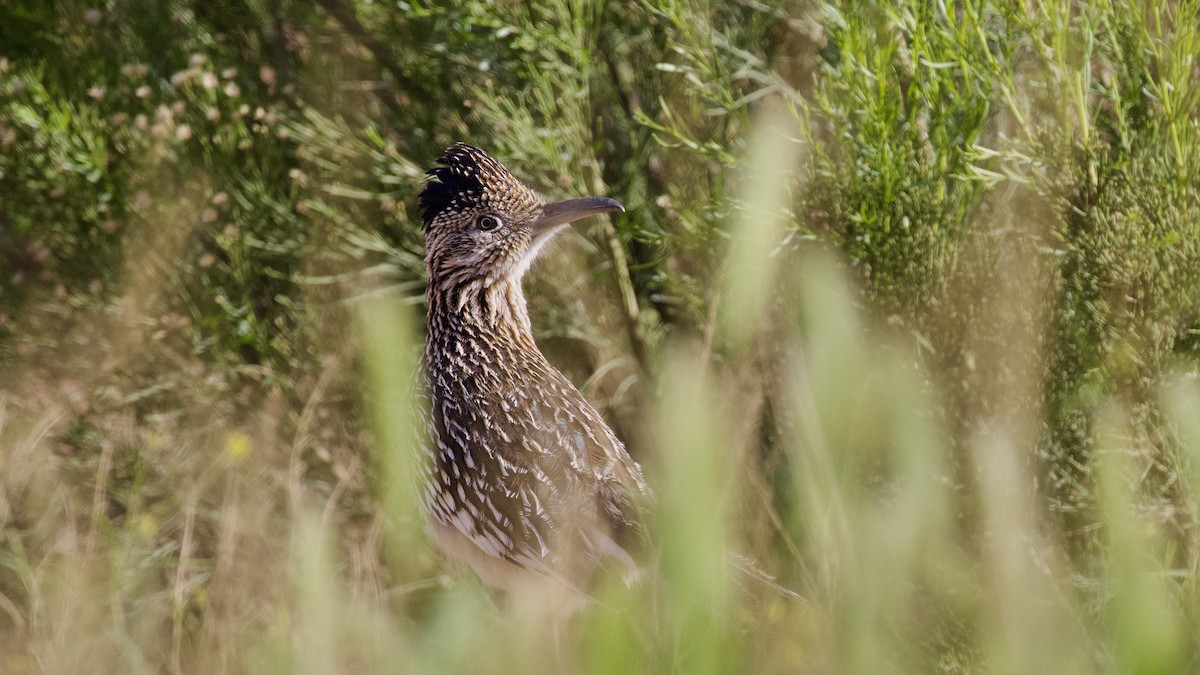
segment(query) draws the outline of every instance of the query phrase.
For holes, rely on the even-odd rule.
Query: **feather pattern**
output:
[[[634,561],[618,542],[625,531],[637,527],[636,502],[648,493],[640,468],[594,407],[539,351],[533,337],[520,279],[536,251],[532,228],[545,203],[485,152],[460,143],[445,152],[420,198],[426,221],[428,331],[423,363],[428,431],[425,447],[424,506],[437,539],[449,554],[465,559],[490,582],[505,585],[504,574],[486,573],[500,560],[514,568],[577,580],[585,570],[612,558],[631,567]],[[483,216],[493,217],[500,227],[482,228]]]

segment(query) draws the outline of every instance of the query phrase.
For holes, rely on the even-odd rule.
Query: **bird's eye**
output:
[[[491,214],[480,216],[477,222],[478,228],[482,231],[493,231],[501,225],[501,221],[499,217]]]

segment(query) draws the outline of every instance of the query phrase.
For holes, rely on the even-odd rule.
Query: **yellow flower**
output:
[[[209,602],[209,596],[206,587],[202,585],[197,585],[191,592],[191,600],[194,605],[201,610],[207,609]]]
[[[139,536],[143,539],[147,540],[151,539],[157,534],[158,528],[158,524],[155,518],[148,514],[143,514],[138,518],[136,526]]]
[[[226,439],[225,450],[225,456],[234,464],[240,464],[252,451],[252,442],[249,436],[241,432],[230,432]]]
[[[151,430],[146,435],[145,439],[146,447],[152,451],[162,451],[167,445],[167,438],[161,433],[155,430]]]

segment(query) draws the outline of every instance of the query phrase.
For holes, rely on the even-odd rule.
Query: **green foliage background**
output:
[[[537,623],[508,622],[512,609],[439,565],[394,486],[406,484],[394,415],[418,326],[371,319],[423,300],[422,234],[415,204],[425,167],[456,139],[485,147],[549,197],[612,194],[628,210],[566,236],[526,283],[541,345],[601,408],[643,463],[662,468],[663,567],[645,595],[616,588],[544,666],[548,672],[972,671],[1178,672],[1197,669],[1197,484],[1200,348],[1200,8],[1193,2],[678,2],[596,1],[498,2],[0,0],[0,430],[0,656],[5,672],[312,671],[515,669],[541,663]],[[728,537],[806,599],[730,599],[695,561],[723,558],[724,538],[687,537],[694,519],[727,523]],[[721,503],[710,519],[680,506]]]

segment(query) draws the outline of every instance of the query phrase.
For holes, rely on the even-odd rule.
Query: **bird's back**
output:
[[[532,344],[507,344],[466,328],[449,335],[431,335],[425,357],[430,409],[429,431],[430,445],[426,501],[438,541],[455,556],[466,559],[487,578],[505,585],[480,566],[495,566],[495,557],[518,567],[569,578],[609,558],[631,566],[632,561],[618,542],[637,524],[636,501],[646,490],[640,469],[597,412],[576,389]],[[482,559],[473,561],[470,546],[476,547]]]

